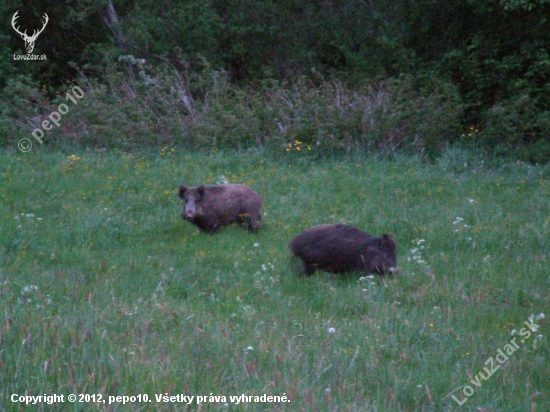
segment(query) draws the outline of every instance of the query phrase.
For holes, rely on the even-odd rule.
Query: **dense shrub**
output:
[[[493,150],[497,154],[509,154],[514,151],[518,157],[537,163],[544,163],[550,159],[550,111],[543,111],[538,108],[534,100],[527,95],[521,95],[495,105],[487,112],[485,129],[480,134],[481,142],[484,146]]]
[[[14,112],[14,93],[15,74],[26,76],[27,91],[35,88],[52,100],[68,81],[87,82],[86,116],[63,120],[65,126],[48,133],[51,139],[81,140],[99,145],[113,144],[127,146],[178,141],[203,147],[225,143],[232,147],[278,143],[293,136],[297,141],[326,142],[323,151],[361,146],[375,150],[405,147],[436,153],[439,147],[452,139],[456,112],[461,113],[462,127],[480,129],[478,142],[501,154],[516,146],[512,153],[534,161],[547,160],[545,119],[550,109],[550,32],[548,28],[550,0],[459,0],[451,2],[392,0],[368,0],[277,2],[270,0],[186,0],[164,3],[148,0],[68,2],[48,0],[27,3],[23,9],[13,0],[0,4],[2,43],[0,47],[0,92],[7,107],[0,107],[0,139],[22,134],[20,127],[29,127],[27,111],[46,114],[52,107],[38,99]],[[52,18],[35,51],[51,57],[35,62],[13,61],[10,55],[23,52],[23,42],[10,26],[10,18],[19,7],[21,27],[38,27],[45,9]],[[345,108],[334,99],[339,89],[354,107]],[[110,67],[121,56],[121,67]],[[457,109],[457,89],[463,106]],[[134,53],[137,59],[123,55]],[[141,60],[147,58],[147,70]],[[431,73],[426,79],[419,73]]]
[[[44,92],[31,80],[29,76],[21,75],[7,80],[3,95],[0,100],[0,147],[4,147],[17,141],[22,138],[26,138],[30,137],[29,133],[40,124],[40,116],[42,113],[42,109],[50,104]]]
[[[226,72],[207,69],[200,73],[184,73],[161,68],[149,72],[144,61],[126,55],[116,66],[110,67],[101,83],[92,79],[81,78],[78,83],[85,91],[85,95],[62,121],[62,127],[48,132],[45,140],[51,142],[68,142],[91,146],[129,148],[146,145],[180,144],[192,148],[243,148],[260,145],[283,152],[307,151],[313,154],[328,153],[357,149],[392,152],[399,150],[435,154],[444,144],[453,140],[459,123],[461,106],[457,91],[452,85],[429,77],[424,78],[407,76],[383,81],[364,83],[351,88],[341,81],[328,81],[316,84],[302,77],[293,82],[264,81],[252,86],[238,86],[230,83]],[[65,97],[61,96],[50,103],[41,101],[40,109],[44,116],[55,110]]]

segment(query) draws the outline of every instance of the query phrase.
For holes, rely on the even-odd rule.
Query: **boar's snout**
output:
[[[191,221],[195,218],[197,211],[194,203],[190,202],[187,202],[183,207],[180,215],[184,220]]]

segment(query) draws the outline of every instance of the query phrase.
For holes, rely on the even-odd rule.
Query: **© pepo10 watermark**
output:
[[[30,134],[41,144],[43,144],[44,131],[43,130],[48,131],[52,129],[53,125],[59,128],[61,117],[69,112],[69,106],[63,102],[58,106],[57,111],[53,111],[48,117],[49,120],[45,119],[41,123],[42,128],[37,128]],[[65,99],[76,105],[80,99],[84,98],[84,91],[78,86],[73,86],[71,91],[66,93]],[[23,138],[18,143],[19,150],[24,153],[30,151],[32,147],[32,141],[27,138]]]

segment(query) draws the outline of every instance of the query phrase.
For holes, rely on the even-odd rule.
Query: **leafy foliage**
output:
[[[168,65],[176,72],[204,77],[205,71],[228,74],[228,83],[244,92],[254,94],[260,83],[272,81],[277,84],[300,84],[303,75],[314,87],[321,87],[331,81],[339,81],[351,90],[360,91],[365,82],[375,83],[381,79],[390,83],[396,79],[428,77],[440,84],[451,82],[458,91],[464,107],[442,121],[452,126],[458,115],[464,127],[474,124],[486,136],[478,142],[491,149],[499,141],[510,147],[521,145],[528,159],[544,145],[548,135],[542,119],[550,109],[550,32],[547,28],[550,9],[550,0],[463,0],[448,2],[397,0],[294,1],[254,0],[188,0],[169,2],[126,0],[114,3],[104,0],[23,2],[9,0],[0,5],[2,33],[9,33],[0,51],[0,86],[9,92],[8,80],[19,74],[27,75],[51,100],[67,82],[85,77],[100,88],[113,73],[112,68],[121,56],[132,55],[154,66]],[[49,12],[51,22],[37,44],[37,51],[49,56],[48,60],[25,65],[22,61],[6,61],[14,53],[23,53],[22,41],[10,27],[11,15],[20,9],[21,20],[29,30],[38,23],[42,12]],[[501,107],[516,107],[524,99],[529,100],[529,116],[522,109],[507,117],[508,126],[520,132],[513,134],[497,130],[494,119]],[[242,111],[224,117],[247,120]],[[132,65],[128,63],[118,75],[128,75]],[[153,133],[140,136],[140,141],[150,142]],[[453,140],[453,136],[445,136],[436,146]],[[167,109],[159,108],[154,118],[158,120]],[[190,90],[192,97],[203,97]],[[549,160],[546,156],[539,156],[541,161]],[[146,117],[141,123],[154,120]]]

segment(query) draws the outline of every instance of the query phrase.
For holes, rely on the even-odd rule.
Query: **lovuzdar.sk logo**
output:
[[[17,10],[13,15],[11,23],[13,28],[21,37],[24,40],[27,53],[27,55],[18,55],[14,54],[14,60],[45,60],[47,59],[46,55],[36,55],[32,54],[34,49],[36,40],[45,28],[48,23],[49,19],[48,15],[45,12],[43,16],[44,21],[41,29],[37,30],[33,30],[33,34],[29,36],[26,29],[24,32],[21,32],[18,26],[16,26],[16,21],[19,17]]]

